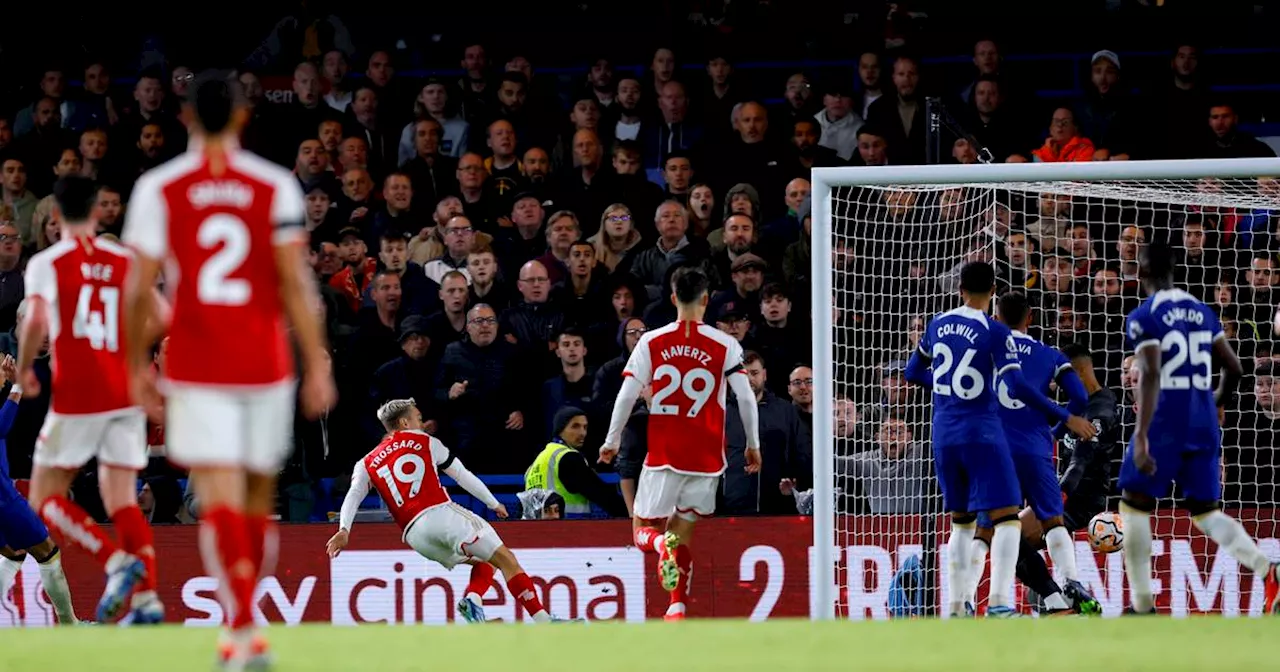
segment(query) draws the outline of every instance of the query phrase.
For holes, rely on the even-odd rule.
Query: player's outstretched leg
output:
[[[1053,579],[1043,558],[1035,547],[1024,537],[1020,542],[1019,554],[1016,569],[1016,577],[1027,587],[1041,596],[1048,614],[1052,615],[1070,613],[1072,608],[1065,598],[1061,589]]]
[[[145,571],[132,595],[129,612],[121,622],[125,625],[147,625],[163,622],[164,608],[156,593],[157,579],[156,561],[152,529],[137,503],[136,494],[137,473],[134,469],[119,468],[100,464],[99,473],[100,479],[99,483],[104,505],[116,529],[123,550],[141,561]]]
[[[1152,564],[1151,557],[1152,535],[1150,515],[1155,506],[1155,501],[1143,495],[1138,495],[1125,491],[1119,508],[1125,536],[1123,550],[1126,577],[1129,585],[1132,612],[1136,614],[1154,613],[1154,602],[1152,586]]]
[[[1016,507],[1009,507],[995,510],[990,513],[994,529],[991,546],[991,574],[988,601],[987,616],[993,618],[1008,618],[1017,616],[1017,612],[1014,608],[1013,597],[1009,592],[1015,576],[1021,538],[1021,525]]]
[[[693,558],[689,542],[692,538],[694,525],[697,519],[696,513],[677,513],[669,519],[667,531],[663,538],[663,543],[659,564],[659,577],[663,588],[670,593],[669,605],[663,620],[673,621],[684,620],[687,612],[687,602],[693,571]]]
[[[505,545],[496,549],[489,560],[503,575],[506,580],[508,589],[521,608],[531,616],[536,623],[545,623],[554,620],[538,598],[536,590],[531,578],[527,575],[516,559],[513,553]]]
[[[483,595],[492,587],[495,570],[495,566],[487,562],[477,561],[472,564],[470,580],[463,598],[457,605],[458,614],[468,623],[484,623],[486,619],[483,609]]]
[[[17,551],[7,546],[0,546],[0,601],[7,595],[26,558],[26,552]]]
[[[970,555],[974,542],[976,530],[976,515],[967,513],[953,513],[947,547],[948,553],[948,573],[947,580],[949,596],[948,615],[952,617],[962,617],[966,615],[965,600],[971,565]]]
[[[61,551],[51,539],[47,538],[39,544],[28,549],[28,553],[35,559],[38,565],[44,590],[53,605],[58,624],[76,624],[80,622],[75,613],[70,588],[61,563]]]
[[[993,530],[989,527],[983,527],[983,517],[979,516],[979,524],[976,530],[975,537],[970,547],[969,569],[965,579],[965,590],[962,597],[964,604],[964,616],[970,616],[976,615],[977,601],[977,591],[986,569],[987,559],[990,548],[990,540]]]
[[[679,580],[679,567],[674,550],[681,544],[681,537],[678,532],[669,529],[665,532],[650,524],[651,521],[642,521],[638,519],[634,522],[633,539],[637,548],[646,553],[652,551],[659,555],[658,568],[661,584],[664,590],[670,591],[675,590]]]
[[[1054,565],[1062,574],[1065,581],[1063,588],[1064,595],[1071,600],[1071,609],[1085,615],[1096,615],[1101,613],[1101,605],[1080,581],[1073,536],[1066,526],[1065,520],[1059,515],[1040,522],[1041,529],[1046,530],[1043,535],[1045,546]]]
[[[1192,514],[1194,525],[1222,548],[1226,549],[1240,564],[1251,569],[1255,575],[1263,577],[1265,588],[1263,613],[1276,614],[1280,608],[1280,566],[1270,561],[1239,522],[1218,509],[1216,502],[1198,502],[1188,501],[1183,504]],[[1128,531],[1126,527],[1126,548],[1128,543]]]
[[[106,585],[96,612],[97,621],[105,623],[114,620],[118,615],[135,587],[145,574],[145,566],[139,559],[119,549],[116,545],[83,509],[61,494],[46,494],[38,484],[43,479],[39,479],[41,468],[37,467],[37,478],[33,484],[32,503],[48,527],[61,535],[64,540],[87,551],[104,569],[107,575]],[[66,487],[53,492],[66,492]]]

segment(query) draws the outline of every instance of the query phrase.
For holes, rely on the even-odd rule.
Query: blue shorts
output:
[[[1034,454],[1027,452],[1014,452],[1012,458],[1022,497],[1031,509],[1036,519],[1042,521],[1064,515],[1064,503],[1052,457],[1048,454]],[[978,514],[978,526],[989,529],[992,525],[990,518],[983,511]]]
[[[1133,446],[1131,441],[1125,451],[1121,466],[1118,483],[1120,489],[1158,499],[1169,495],[1172,484],[1176,482],[1179,496],[1183,499],[1207,502],[1220,501],[1222,492],[1221,469],[1222,462],[1220,441],[1209,441],[1166,443],[1149,443],[1150,454],[1156,462],[1156,472],[1152,475],[1147,475],[1138,470],[1133,461]]]
[[[19,497],[0,502],[0,547],[6,546],[15,551],[21,551],[36,546],[49,538],[49,532],[44,523],[30,507],[25,499]]]
[[[953,513],[972,513],[1019,506],[1021,499],[1015,468],[1006,443],[1002,435],[993,442],[979,444],[967,443],[944,445],[934,442],[934,456],[939,484],[942,491],[945,511]]]

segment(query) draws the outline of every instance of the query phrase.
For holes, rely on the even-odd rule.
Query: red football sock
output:
[[[684,603],[688,597],[693,569],[693,564],[691,551],[687,545],[682,544],[676,547],[676,562],[680,572],[676,588],[670,594],[670,604]]]
[[[518,603],[527,613],[536,617],[541,612],[545,611],[537,595],[533,582],[527,574],[522,572],[508,579],[507,584],[509,590],[516,599]]]
[[[82,548],[91,554],[104,569],[112,554],[119,550],[117,546],[83,509],[62,495],[56,495],[44,500],[39,513],[46,524],[60,534],[65,542]]]
[[[278,529],[275,523],[265,515],[253,514],[245,514],[245,520],[250,554],[255,570],[254,574],[259,580],[273,574],[278,554]]]
[[[657,552],[654,546],[656,540],[662,537],[663,533],[651,526],[644,526],[646,527],[635,528],[633,532],[633,537],[635,545],[643,552]]]
[[[494,566],[488,563],[480,563],[472,566],[470,580],[466,590],[467,594],[475,594],[483,597],[493,584],[493,579],[495,574],[495,570]]]
[[[142,591],[154,591],[157,585],[156,562],[151,528],[137,505],[132,505],[116,511],[112,516],[112,520],[117,529],[121,545],[125,551],[139,558],[146,568],[146,575],[139,584],[138,589]]]
[[[226,622],[231,629],[239,630],[253,625],[253,597],[257,582],[253,563],[250,557],[249,541],[244,514],[227,506],[219,506],[206,511],[201,519],[200,544],[206,570],[210,575],[218,577],[224,588],[224,610],[227,615]]]

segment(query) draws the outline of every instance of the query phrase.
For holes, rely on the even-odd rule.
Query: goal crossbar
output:
[[[814,373],[813,406],[814,435],[813,448],[814,482],[812,570],[810,578],[811,618],[833,619],[837,612],[836,560],[837,556],[834,461],[835,340],[833,315],[829,305],[833,295],[832,260],[833,237],[832,202],[833,189],[841,187],[904,187],[929,185],[936,188],[1009,184],[1032,191],[1052,189],[1060,194],[1072,190],[1072,183],[1108,182],[1101,193],[1094,187],[1092,195],[1139,200],[1153,192],[1140,184],[1158,180],[1181,180],[1280,177],[1280,158],[1229,159],[905,166],[818,168],[812,171],[812,225],[811,268],[814,330],[812,366]],[[1222,197],[1233,204],[1280,209],[1280,199],[1233,194]],[[1199,194],[1194,203],[1213,203],[1213,195]],[[1170,192],[1161,192],[1166,200]]]

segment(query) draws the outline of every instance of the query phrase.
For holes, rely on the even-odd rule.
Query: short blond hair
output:
[[[377,417],[387,431],[395,431],[398,427],[398,422],[403,418],[407,416],[412,409],[416,407],[416,402],[411,398],[405,399],[394,399],[388,401],[378,408],[377,413]]]

